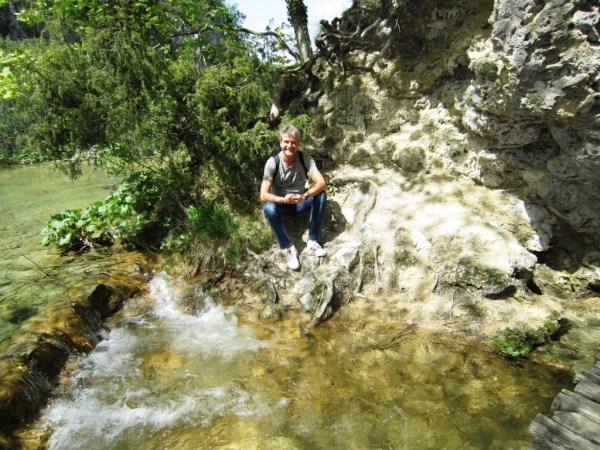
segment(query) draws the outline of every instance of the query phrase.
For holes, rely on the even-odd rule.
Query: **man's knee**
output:
[[[276,204],[272,202],[268,202],[264,203],[263,208],[264,213],[267,218],[271,218],[275,216],[277,211],[276,210]]]
[[[318,193],[318,194],[314,196],[315,200],[321,201],[326,200],[327,196],[326,191],[324,190]]]

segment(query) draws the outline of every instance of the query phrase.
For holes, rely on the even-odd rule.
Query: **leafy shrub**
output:
[[[43,238],[41,243],[46,246],[54,243],[58,247],[63,249],[70,248],[93,247],[95,241],[102,237],[102,216],[98,214],[98,210],[102,206],[102,202],[97,202],[90,206],[85,210],[78,209],[74,210],[66,210],[60,213],[53,215],[42,232]]]
[[[0,98],[0,164],[30,163],[43,161],[43,159],[39,153],[24,146],[21,137],[27,128],[34,120],[30,114],[25,110],[17,107],[13,101]]]
[[[533,344],[527,334],[518,332],[510,329],[505,329],[502,334],[494,338],[493,341],[494,346],[503,354],[513,357],[520,357],[528,355],[531,350],[532,350]]]
[[[67,210],[52,216],[42,231],[43,238],[41,244],[46,245],[55,244],[58,248],[67,250],[89,248],[110,243],[119,238],[131,244],[143,245],[145,236],[162,228],[162,234],[166,235],[170,226],[170,217],[167,213],[177,211],[168,206],[170,202],[169,189],[165,185],[165,181],[152,172],[139,172],[125,179],[116,192],[111,194],[102,202],[95,202],[85,209]]]

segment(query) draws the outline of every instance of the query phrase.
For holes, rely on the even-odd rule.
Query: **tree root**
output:
[[[367,298],[362,294],[360,294],[360,291],[362,283],[364,270],[364,256],[369,250],[373,252],[374,259],[375,285],[375,293],[377,294],[383,286],[381,282],[379,270],[378,255],[378,248],[379,244],[373,237],[367,237],[365,245],[362,249],[360,254],[358,274],[357,280],[353,296],[358,297]]]
[[[275,317],[278,321],[282,316],[280,309],[277,305],[278,295],[273,283],[265,274],[263,270],[263,261],[261,257],[246,247],[247,252],[259,262],[257,266],[258,270],[257,275],[260,280],[266,285],[269,291],[265,304],[257,316],[261,319],[266,319]]]
[[[339,270],[335,269],[325,281],[326,288],[324,292],[321,297],[321,301],[314,316],[314,326],[323,321],[323,316],[333,297],[334,293],[334,288],[333,281],[337,278],[339,274]]]

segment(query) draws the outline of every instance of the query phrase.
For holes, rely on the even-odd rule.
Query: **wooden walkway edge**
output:
[[[529,432],[535,437],[528,450],[600,450],[600,354],[595,357],[594,367],[590,371],[582,370],[578,371],[574,379],[576,386],[573,393],[563,389],[556,397],[551,407],[552,419],[539,413],[529,426]]]

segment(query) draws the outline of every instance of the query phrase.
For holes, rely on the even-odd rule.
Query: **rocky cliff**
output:
[[[600,172],[599,9],[596,1],[540,0],[385,0],[381,2],[360,0],[331,24],[325,22],[316,43],[327,59],[313,70],[318,80],[304,96],[306,111],[316,120],[314,134],[304,142],[304,148],[325,160],[325,174],[330,184],[331,217],[324,230],[329,257],[318,263],[305,254],[301,274],[287,274],[278,291],[283,304],[293,305],[298,299],[305,309],[319,312],[323,286],[339,293],[324,297],[341,305],[349,298],[386,298],[407,312],[407,319],[434,327],[465,330],[489,336],[510,328],[531,331],[568,314],[570,300],[595,296],[600,272],[598,186]],[[263,273],[276,286],[284,267],[268,267]]]
[[[341,55],[346,73],[344,77],[330,75],[325,79],[336,86],[321,98],[314,112],[324,119],[318,133],[327,139],[323,149],[338,161],[350,162],[359,158],[366,137],[380,136],[372,150],[372,160],[383,165],[393,161],[404,173],[426,172],[440,166],[454,176],[465,177],[492,189],[508,190],[524,201],[538,237],[538,245],[529,248],[535,251],[549,250],[552,239],[573,231],[596,245],[600,244],[597,178],[599,171],[600,76],[599,7],[595,1],[451,1],[397,1],[376,28],[359,37],[372,45],[347,43],[350,51]],[[360,2],[345,14],[337,28],[346,35],[369,26],[379,11],[368,2]],[[380,58],[388,37],[394,38],[386,53]]]

